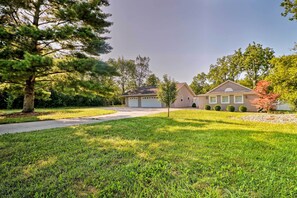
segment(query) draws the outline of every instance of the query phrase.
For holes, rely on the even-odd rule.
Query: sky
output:
[[[210,65],[216,63],[217,58],[231,54],[236,50],[240,48],[245,49],[248,45],[254,41],[261,44],[265,47],[269,47],[273,48],[277,56],[285,55],[294,53],[292,49],[297,41],[297,22],[281,16],[283,9],[280,5],[281,0],[110,0],[110,6],[104,8],[104,11],[113,15],[108,20],[114,22],[108,35],[112,38],[108,41],[113,48],[112,52],[102,56],[103,60],[110,58],[117,58],[122,56],[126,59],[135,59],[138,55],[150,57],[150,70],[162,79],[163,74],[167,74],[178,82],[185,82],[190,83],[195,75],[202,72],[208,72]]]

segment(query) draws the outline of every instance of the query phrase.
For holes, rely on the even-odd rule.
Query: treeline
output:
[[[92,97],[88,97],[81,95],[69,95],[58,92],[54,90],[50,90],[50,97],[46,99],[36,99],[35,102],[35,107],[38,108],[47,108],[64,107],[85,106],[100,106],[117,105],[122,103],[119,99],[115,99],[111,101],[105,97],[98,97],[100,96]],[[15,98],[10,97],[9,93],[5,92],[1,94],[0,95],[0,109],[13,109],[11,108],[19,109],[23,107],[23,96],[19,96]]]

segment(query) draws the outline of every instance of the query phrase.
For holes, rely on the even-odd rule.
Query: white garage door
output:
[[[136,97],[129,97],[128,100],[128,106],[131,107],[138,107],[138,98]]]
[[[147,96],[149,97],[142,97],[141,100],[141,107],[162,107],[161,103],[162,102],[158,101],[157,97],[151,96]]]

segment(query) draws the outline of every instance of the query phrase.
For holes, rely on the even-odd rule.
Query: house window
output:
[[[209,104],[216,104],[217,102],[217,96],[210,96],[209,99]]]
[[[238,95],[236,96],[235,94],[234,99],[234,103],[237,104],[242,104],[243,102],[243,95]]]
[[[226,87],[225,92],[233,92],[233,89],[231,88],[227,88]]]
[[[224,104],[229,104],[230,102],[230,97],[228,96],[221,96],[221,103]]]

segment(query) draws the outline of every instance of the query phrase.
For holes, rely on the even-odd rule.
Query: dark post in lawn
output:
[[[166,75],[163,76],[163,81],[159,84],[158,91],[158,97],[161,102],[165,104],[168,109],[168,118],[169,116],[170,105],[176,100],[177,94],[176,82]]]

